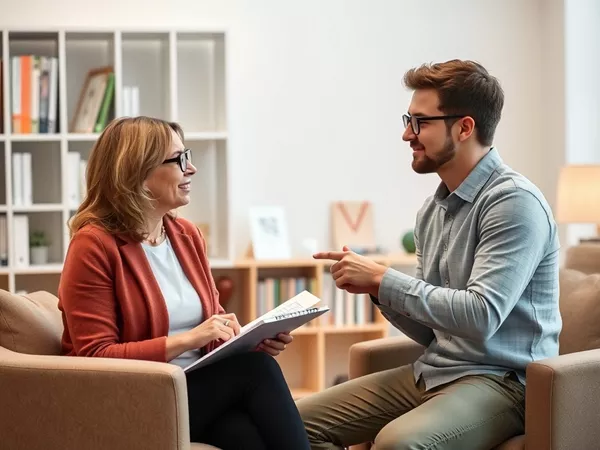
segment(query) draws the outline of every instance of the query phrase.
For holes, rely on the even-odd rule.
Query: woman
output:
[[[238,333],[240,326],[234,314],[227,314],[220,305],[218,294],[209,266],[204,239],[196,226],[181,218],[176,218],[171,211],[189,203],[192,176],[197,172],[190,159],[190,150],[183,146],[183,132],[177,124],[146,117],[116,119],[111,122],[100,136],[90,155],[87,172],[87,196],[70,223],[71,240],[59,286],[59,304],[64,321],[63,350],[66,355],[126,358],[167,362],[185,366]],[[221,448],[268,449],[308,449],[309,445],[303,424],[279,367],[273,358],[293,339],[288,335],[279,335],[279,340],[262,343],[258,351],[230,358],[187,373],[191,438],[193,442],[205,442]]]

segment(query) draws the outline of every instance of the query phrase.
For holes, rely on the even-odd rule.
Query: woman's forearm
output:
[[[166,346],[166,353],[167,361],[169,362],[190,349],[186,333],[176,335],[167,337]]]

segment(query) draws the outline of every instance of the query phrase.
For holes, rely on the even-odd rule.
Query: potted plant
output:
[[[47,264],[48,260],[48,250],[50,243],[44,231],[33,231],[30,236],[30,254],[31,264],[39,265],[42,264]]]

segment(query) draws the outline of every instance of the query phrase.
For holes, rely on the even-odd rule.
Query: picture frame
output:
[[[374,230],[374,220],[373,207],[371,201],[336,201],[331,204],[331,228],[332,248],[336,250],[341,250],[345,244],[353,249],[357,249],[362,251],[376,248],[376,242]]]
[[[92,69],[88,72],[79,96],[75,113],[70,124],[70,133],[91,133],[93,132],[104,97],[110,75],[113,73],[113,66],[104,66]]]
[[[291,258],[291,247],[289,238],[287,225],[284,208],[276,206],[266,206],[262,207],[252,207],[250,210],[250,222],[252,257],[258,260],[274,260],[287,259]]]

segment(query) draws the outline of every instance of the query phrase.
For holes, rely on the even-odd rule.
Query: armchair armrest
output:
[[[77,449],[96,450],[106,449],[125,450],[140,448],[147,450],[186,450],[190,449],[186,381],[184,372],[178,367],[170,364],[122,359],[27,355],[13,352],[0,346],[0,447],[18,449],[73,450]]]
[[[352,379],[368,374],[413,363],[417,358],[423,354],[425,348],[408,337],[403,335],[366,341],[355,344],[350,347],[349,354],[349,378]]]
[[[596,349],[559,356],[531,363],[527,367],[526,412],[526,448],[537,449],[561,450],[597,448],[600,437],[600,407],[598,401],[600,394],[600,349]]]

